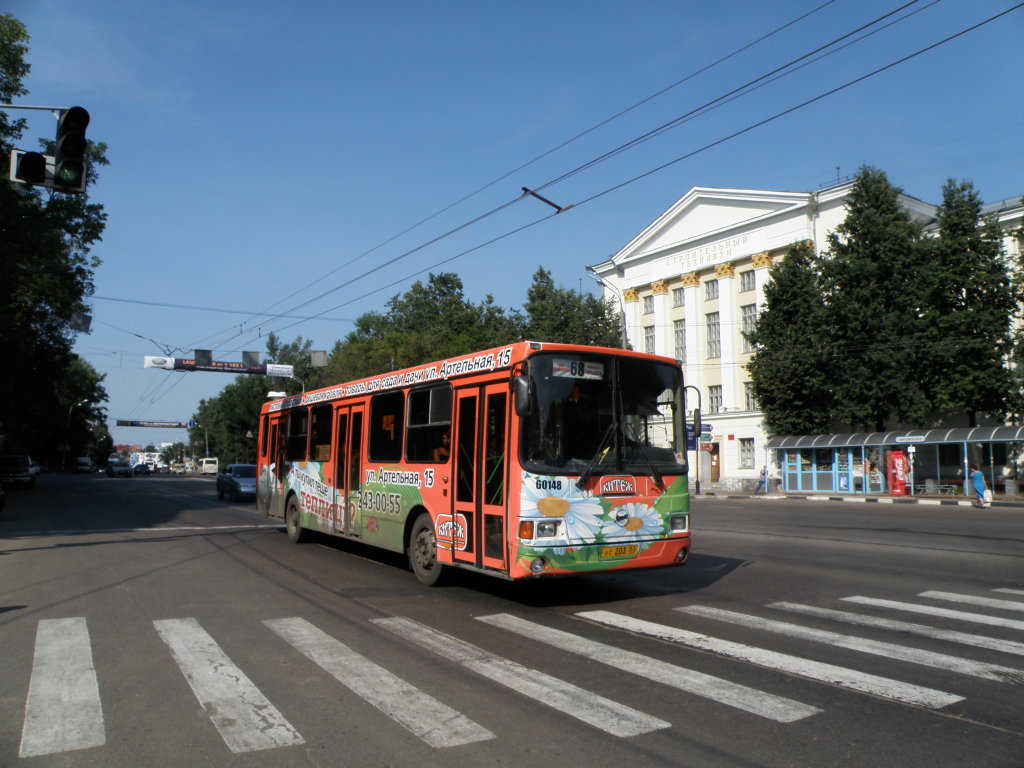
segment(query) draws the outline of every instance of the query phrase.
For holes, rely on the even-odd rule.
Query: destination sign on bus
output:
[[[600,362],[575,360],[556,358],[552,363],[552,376],[581,379],[601,380],[604,376],[604,364]]]

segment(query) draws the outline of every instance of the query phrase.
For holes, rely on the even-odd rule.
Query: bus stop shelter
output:
[[[1024,460],[1024,426],[987,426],[983,427],[778,437],[768,439],[765,447],[768,466],[775,468],[780,490],[790,493],[815,493],[917,495],[968,494],[969,465],[975,465],[984,473],[988,487],[996,494],[1014,496],[1018,494],[1018,473]]]

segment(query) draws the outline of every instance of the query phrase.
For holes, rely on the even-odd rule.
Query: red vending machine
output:
[[[889,490],[892,495],[906,495],[908,491],[907,487],[909,480],[909,461],[905,452],[901,450],[889,450],[887,457],[888,480]]]

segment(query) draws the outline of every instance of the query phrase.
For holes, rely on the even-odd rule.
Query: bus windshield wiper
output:
[[[582,490],[587,482],[590,478],[596,465],[605,458],[608,452],[612,447],[609,439],[614,433],[617,428],[617,424],[612,422],[605,432],[601,440],[595,453],[581,473],[576,484],[578,489]]]
[[[632,424],[626,422],[625,426],[629,437],[634,440],[635,443],[649,469],[652,476],[658,486],[663,486],[663,479],[647,452],[647,446],[641,441]]]

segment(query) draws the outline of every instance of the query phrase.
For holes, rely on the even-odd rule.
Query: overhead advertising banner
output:
[[[169,370],[218,372],[238,374],[255,374],[289,378],[293,376],[295,366],[269,363],[248,366],[243,363],[233,362],[212,361],[207,365],[198,365],[195,359],[151,356],[144,356],[144,368],[153,368]]]
[[[195,422],[148,421],[124,420],[116,420],[116,426],[137,427],[146,427],[171,428],[184,429],[196,426]]]

